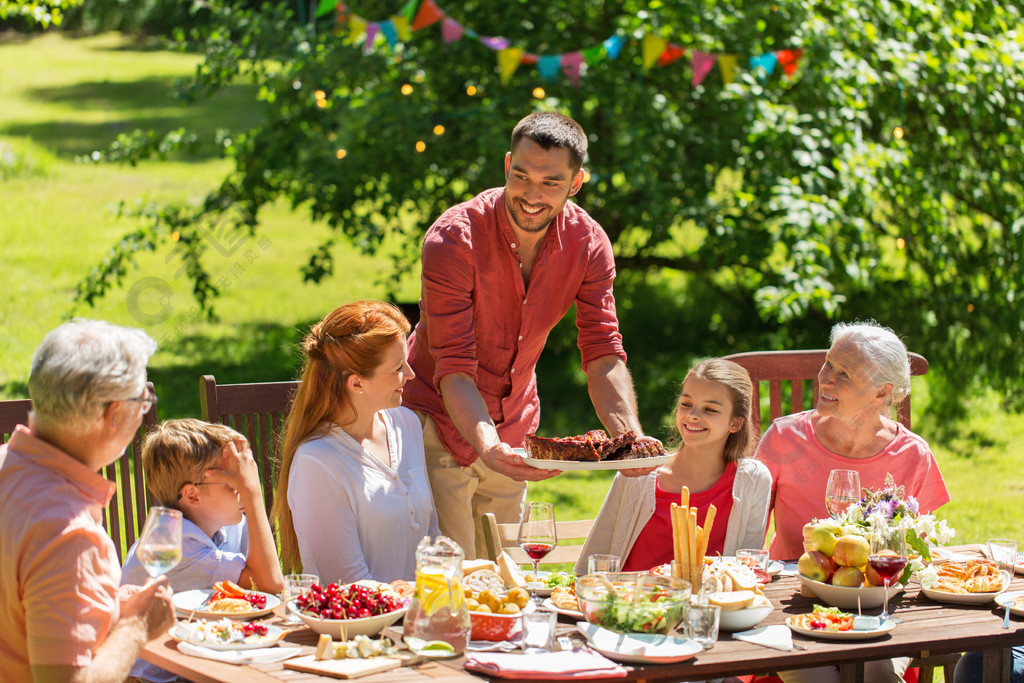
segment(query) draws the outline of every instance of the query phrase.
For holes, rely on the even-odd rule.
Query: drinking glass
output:
[[[136,556],[149,575],[155,577],[165,573],[180,562],[182,551],[182,514],[179,510],[158,506],[154,506],[149,509],[148,515],[139,539]]]
[[[285,621],[289,623],[303,623],[302,620],[295,611],[291,608],[290,601],[309,591],[314,583],[319,583],[319,576],[312,574],[289,574],[284,576],[284,589],[282,592],[282,601],[286,606],[286,617]]]
[[[535,581],[531,586],[532,597],[536,600],[536,589],[540,560],[553,550],[557,542],[553,504],[544,502],[529,502],[524,510],[519,529],[517,541],[518,545],[533,561]]]
[[[859,501],[861,492],[859,472],[852,470],[835,469],[831,471],[828,478],[825,495],[825,506],[832,518],[837,518],[851,505]]]
[[[901,576],[908,561],[906,546],[905,532],[901,529],[874,529],[871,536],[871,546],[867,564],[883,579],[884,591],[883,611],[879,618],[883,622],[890,619],[893,623],[902,623],[902,620],[889,614],[887,607],[889,585]]]
[[[526,609],[521,613],[522,627],[521,639],[523,652],[529,654],[551,651],[553,649],[557,620],[557,612],[541,609]]]
[[[736,551],[736,558],[741,564],[767,572],[769,556],[768,551],[761,549],[740,549]]]
[[[618,555],[602,554],[593,554],[588,556],[588,574],[601,572],[608,573],[620,572],[621,559]]]
[[[687,612],[685,633],[688,638],[701,645],[703,649],[710,649],[717,640],[719,629],[721,608],[716,605],[692,603],[688,607]]]
[[[1017,550],[1017,541],[1010,539],[989,539],[987,542],[990,558],[999,566],[1000,571],[1005,570],[1012,576],[1014,575]]]

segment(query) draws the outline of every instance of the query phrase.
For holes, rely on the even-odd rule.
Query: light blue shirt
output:
[[[211,589],[215,582],[225,580],[237,582],[245,566],[248,543],[247,521],[243,518],[237,525],[221,527],[212,538],[187,518],[182,520],[182,561],[167,572],[168,583],[175,592],[197,589]],[[121,585],[143,585],[150,577],[136,557],[137,541],[129,551],[122,569]],[[146,662],[140,658],[133,665],[130,675],[159,683],[177,680],[177,675]]]

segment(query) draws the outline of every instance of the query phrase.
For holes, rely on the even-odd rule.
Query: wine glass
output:
[[[518,545],[532,560],[534,567],[534,576],[535,580],[531,585],[531,592],[536,600],[536,586],[540,560],[553,550],[557,542],[553,504],[544,502],[529,502],[524,510],[519,529],[517,541]]]
[[[908,561],[906,546],[906,536],[904,530],[898,528],[880,528],[873,530],[871,537],[871,546],[868,564],[883,581],[884,589],[883,611],[880,617],[881,621],[891,620],[895,623],[902,623],[902,620],[889,614],[887,607],[889,585],[901,576]]]
[[[826,488],[825,499],[826,508],[833,519],[837,518],[851,505],[859,501],[861,493],[859,472],[855,470],[836,469],[830,472]]]
[[[182,513],[176,509],[154,506],[150,509],[136,549],[136,556],[149,575],[155,577],[165,573],[180,562],[182,553]]]

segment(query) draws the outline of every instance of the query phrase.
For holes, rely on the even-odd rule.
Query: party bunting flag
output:
[[[486,36],[480,36],[479,38],[480,42],[489,48],[496,51],[504,50],[510,46],[510,42],[507,38]]]
[[[624,38],[620,35],[617,34],[610,37],[603,42],[603,45],[609,57],[613,60],[617,58],[624,44]]]
[[[336,4],[339,4],[334,0],[320,0],[316,12],[316,17],[318,18],[322,16],[335,9]]]
[[[647,34],[643,37],[642,44],[642,58],[643,68],[645,71],[655,64],[667,45],[667,41],[653,34]]]
[[[763,80],[772,74],[778,62],[777,56],[773,53],[767,53],[750,58],[750,66],[751,70],[757,72],[758,77]]]
[[[537,63],[537,67],[542,79],[550,82],[555,80],[560,72],[561,64],[561,56],[557,55],[553,56],[541,56]]]
[[[449,43],[457,41],[463,36],[464,28],[457,22],[446,16],[442,22],[442,38],[445,43]]]
[[[585,62],[589,65],[593,65],[602,59],[607,54],[607,49],[604,43],[581,50]]]
[[[349,35],[348,39],[350,43],[355,43],[357,39],[365,34],[367,29],[367,22],[359,16],[351,15],[348,20],[349,28]]]
[[[415,31],[428,27],[442,20],[445,16],[442,10],[439,8],[434,0],[423,0],[412,23],[412,30]]]
[[[507,48],[499,49],[497,57],[500,74],[500,80],[503,85],[507,84],[513,74],[518,66],[523,52],[520,48]]]
[[[700,85],[700,84],[713,67],[717,59],[716,55],[697,50],[694,50],[691,55],[691,61],[693,72],[693,76],[691,82],[694,88]]]
[[[366,25],[365,34],[366,39],[363,47],[364,53],[369,54],[372,50],[374,41],[381,28],[380,24],[377,22],[371,22]]]
[[[779,64],[787,76],[792,77],[795,73],[799,61],[803,53],[803,49],[784,49],[776,52]]]
[[[399,39],[404,42],[408,42],[411,40],[412,36],[409,20],[405,15],[395,15],[391,20]]]
[[[415,16],[419,2],[419,0],[408,0],[404,6],[400,9],[400,16],[408,22],[412,22]]]
[[[661,54],[658,59],[657,63],[659,67],[664,67],[681,58],[685,55],[685,50],[680,46],[672,44],[669,44]]]
[[[738,57],[734,54],[724,54],[719,56],[717,60],[722,76],[724,83],[728,85],[735,81],[736,70],[738,63]]]
[[[562,71],[563,73],[575,87],[579,87],[581,65],[584,59],[581,52],[577,51],[571,53],[563,54],[561,59]]]
[[[380,23],[380,30],[389,46],[393,49],[398,41],[397,32],[392,20],[388,20]]]

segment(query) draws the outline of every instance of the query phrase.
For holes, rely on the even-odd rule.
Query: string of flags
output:
[[[443,42],[450,43],[466,38],[475,40],[495,52],[501,83],[506,85],[521,64],[536,66],[542,80],[553,82],[561,74],[578,87],[586,69],[606,59],[615,61],[628,40],[618,32],[592,46],[560,54],[539,55],[512,45],[510,40],[504,37],[483,35],[451,18],[434,0],[410,0],[394,15],[383,21],[371,21],[349,12],[344,2],[337,0],[320,0],[316,14],[318,18],[333,12],[340,32],[347,28],[349,41],[354,42],[364,38],[363,52],[370,53],[380,38],[393,48],[399,42],[409,42],[414,32],[439,24]],[[710,53],[676,44],[654,34],[646,33],[639,42],[644,72],[656,67],[664,67],[688,56],[692,67],[691,85],[699,86],[717,64],[724,84],[733,83],[740,68],[740,55]],[[804,52],[799,49],[783,49],[750,57],[746,65],[761,78],[768,78],[778,67],[791,79]]]

